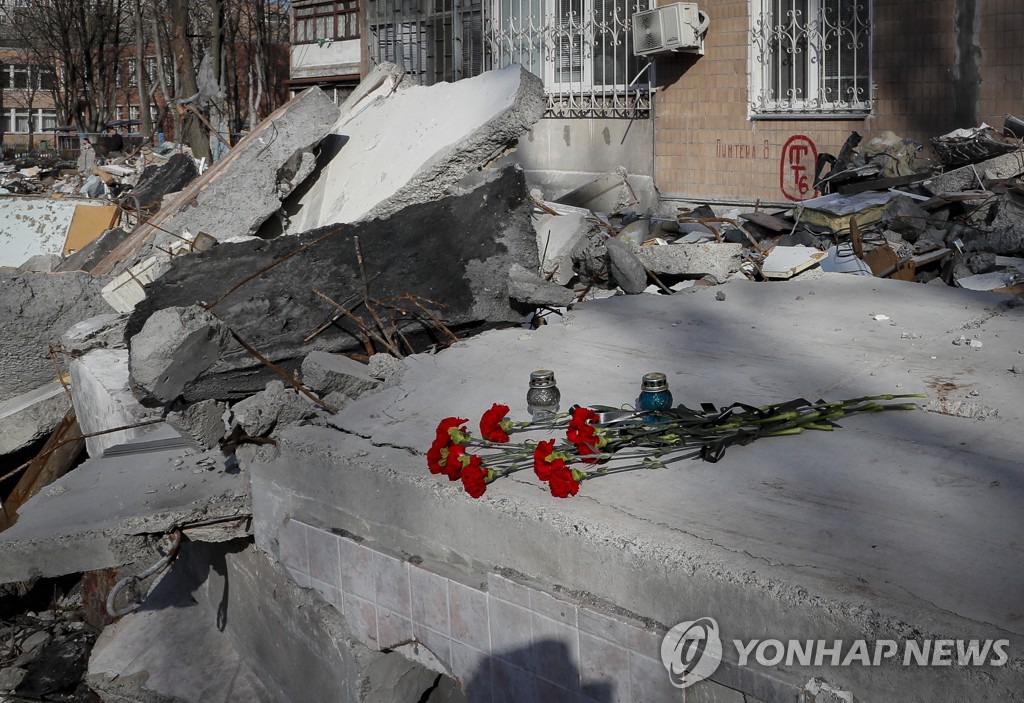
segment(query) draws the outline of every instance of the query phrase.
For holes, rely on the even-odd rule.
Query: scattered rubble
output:
[[[530,209],[523,172],[509,167],[464,195],[455,195],[441,201],[410,206],[391,216],[341,228],[332,226],[293,236],[221,244],[206,252],[176,259],[166,274],[146,288],[147,296],[132,313],[126,330],[135,348],[135,337],[155,312],[203,301],[217,318],[269,361],[292,373],[310,351],[366,351],[369,342],[386,349],[388,336],[407,353],[406,340],[416,348],[438,341],[433,321],[442,319],[447,327],[516,322],[522,318],[509,299],[508,272],[514,262],[538,269],[537,239],[530,223]],[[219,362],[187,383],[176,383],[173,390],[189,402],[207,398],[238,399],[261,390],[275,372],[237,344],[226,350]],[[382,303],[378,317],[395,318],[374,335],[375,320],[365,314],[364,296]],[[264,271],[236,293],[227,294],[251,272]]]
[[[745,286],[783,286],[823,279],[823,271],[930,284],[921,294],[938,295],[941,286],[1024,295],[1024,152],[1020,141],[986,126],[943,135],[931,143],[936,159],[924,159],[921,146],[888,131],[865,142],[854,132],[816,184],[822,195],[790,207],[725,211],[705,205],[666,212],[644,180],[617,169],[555,198],[529,188],[522,169],[490,167],[545,111],[541,81],[517,66],[451,84],[412,87],[398,68],[383,64],[339,109],[318,89],[307,90],[272,115],[205,172],[186,151],[145,149],[103,164],[86,155],[81,171],[36,167],[5,171],[0,182],[13,195],[0,202],[0,226],[18,212],[39,213],[0,234],[0,312],[0,457],[31,451],[27,462],[5,470],[4,480],[24,471],[26,484],[4,494],[6,516],[0,524],[0,584],[114,567],[136,579],[154,559],[172,560],[155,545],[159,536],[175,534],[200,544],[250,539],[253,511],[246,470],[273,455],[283,427],[319,423],[359,398],[400,384],[410,355],[441,350],[489,328],[541,325],[579,302],[622,294],[664,296],[743,279]],[[54,614],[52,627],[2,621],[0,687],[29,697],[66,691],[82,678],[90,639],[80,622]],[[999,416],[972,392],[954,399],[944,390],[925,409],[975,421]],[[960,357],[995,358],[1000,339],[982,330],[982,337],[928,338]],[[890,334],[910,350],[923,338],[883,313],[859,311],[868,334]],[[410,667],[409,690],[420,691],[437,677]],[[57,659],[73,663],[71,678],[54,678]],[[381,670],[405,667],[406,659],[375,660]],[[718,311],[729,313],[741,299],[731,295]],[[725,289],[707,296],[723,303]],[[1021,374],[1019,363],[999,372]]]
[[[214,315],[199,306],[185,307],[168,307],[157,311],[147,319],[139,332],[131,336],[130,353],[130,370],[132,386],[142,404],[163,405],[182,397],[191,396],[190,385],[219,360],[228,348],[229,337],[226,325]]]

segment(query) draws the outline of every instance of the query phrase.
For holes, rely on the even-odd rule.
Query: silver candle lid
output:
[[[554,372],[550,370],[542,369],[534,371],[530,375],[530,387],[537,388],[546,388],[555,386],[555,379]]]
[[[666,374],[658,372],[654,372],[643,375],[642,379],[641,390],[645,392],[658,392],[667,391],[668,387]]]

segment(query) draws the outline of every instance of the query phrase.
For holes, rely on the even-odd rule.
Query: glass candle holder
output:
[[[560,398],[560,392],[557,387],[553,371],[544,369],[531,372],[529,387],[527,394],[527,409],[533,420],[544,420],[553,418],[559,412]]]
[[[666,374],[658,372],[654,372],[643,375],[641,385],[641,392],[637,400],[637,409],[641,411],[659,411],[671,409],[673,402],[672,394],[668,387]],[[644,422],[655,422],[660,419],[656,414],[642,415]]]

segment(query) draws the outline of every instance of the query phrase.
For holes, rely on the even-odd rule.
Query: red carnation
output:
[[[461,480],[466,491],[472,498],[479,498],[486,492],[486,485],[487,469],[483,466],[480,457],[476,455],[472,455],[469,459],[469,464],[462,470]]]
[[[549,485],[551,493],[554,497],[565,498],[571,495],[577,495],[579,488],[579,482],[574,478],[573,472],[563,464],[559,466],[552,473]]]
[[[509,411],[509,406],[494,403],[491,408],[484,413],[480,421],[480,428],[482,436],[488,440],[499,443],[507,443],[509,440],[509,436],[501,423]]]
[[[450,481],[455,481],[460,479],[463,469],[461,458],[467,454],[464,446],[456,444],[453,444],[447,448],[447,455],[444,461],[444,468],[443,473],[448,476]]]
[[[570,442],[577,445],[582,443],[596,445],[598,441],[595,428],[590,423],[597,420],[599,417],[595,411],[585,407],[577,407],[574,411],[567,430],[567,437]]]
[[[596,463],[599,459],[591,456],[596,454],[601,441],[594,426],[589,423],[598,419],[598,414],[589,408],[583,407],[577,407],[574,411],[566,433],[567,438],[576,448],[581,457],[592,457],[584,460],[588,463]]]
[[[600,462],[601,458],[600,454],[594,445],[583,443],[575,445],[581,461],[588,464],[595,464]]]
[[[550,462],[542,462],[542,466],[535,467],[535,471],[539,479],[546,482],[551,481],[556,474],[566,468],[565,460],[558,456]]]
[[[541,480],[549,480],[550,469],[551,463],[547,460],[553,452],[555,441],[553,440],[540,441],[534,451],[534,468],[537,475]]]
[[[583,426],[599,419],[599,416],[597,412],[587,407],[579,406],[574,410],[572,419],[570,421],[570,425]]]
[[[467,419],[465,419],[454,417],[449,417],[442,420],[439,424],[436,431],[436,438],[441,439],[447,443],[450,439],[449,430],[460,426],[467,422]]]
[[[443,472],[444,468],[442,464],[442,451],[447,446],[437,438],[427,453],[428,466],[432,474],[439,474]]]

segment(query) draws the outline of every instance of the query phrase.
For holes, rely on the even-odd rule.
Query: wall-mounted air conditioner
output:
[[[698,9],[697,3],[682,3],[668,4],[632,15],[634,55],[644,56],[670,52],[689,52],[702,53],[704,35],[710,23],[709,15]]]

